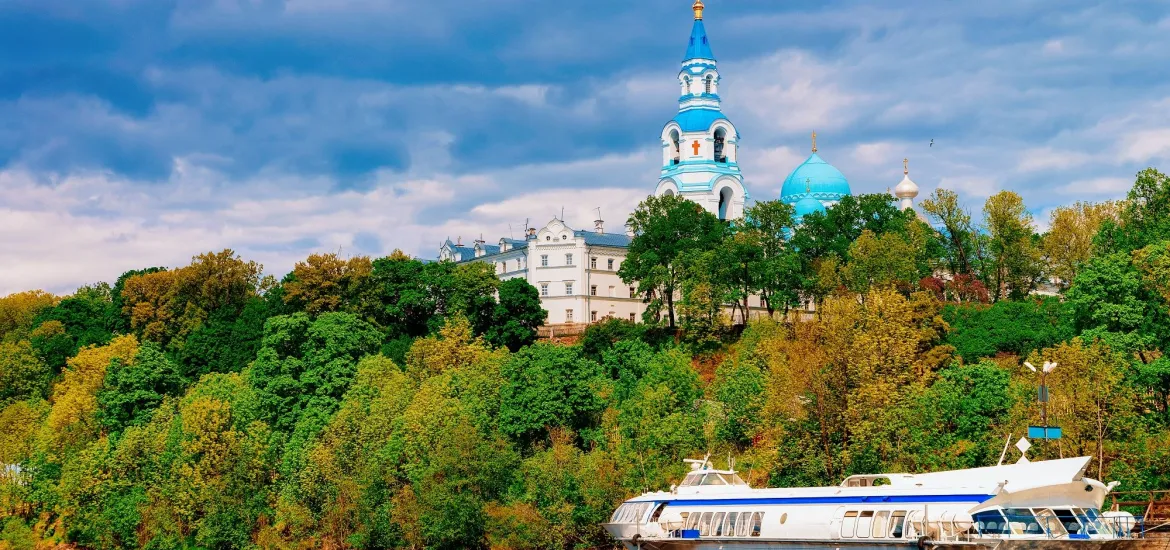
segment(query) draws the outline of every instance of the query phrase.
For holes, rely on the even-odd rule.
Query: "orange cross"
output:
[[[694,155],[699,155],[700,146],[700,142],[696,140],[695,140],[692,145],[692,146],[694,150]]]

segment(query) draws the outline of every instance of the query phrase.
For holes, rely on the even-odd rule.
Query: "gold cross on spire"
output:
[[[908,158],[904,158],[903,165],[904,163],[904,175],[908,175]]]
[[[696,0],[692,6],[694,12],[694,16],[695,20],[703,20],[703,12],[705,8],[704,4],[702,0]]]
[[[815,153],[817,152],[816,137],[816,132],[814,131],[811,136],[812,140],[812,152]]]

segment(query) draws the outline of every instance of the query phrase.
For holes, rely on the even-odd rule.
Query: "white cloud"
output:
[[[1119,177],[1100,177],[1074,181],[1059,188],[1059,192],[1064,194],[1078,196],[1086,195],[1120,197],[1124,196],[1133,185],[1133,180]]]
[[[1051,147],[1043,147],[1026,150],[1020,154],[1017,169],[1022,172],[1032,172],[1050,170],[1065,170],[1081,166],[1094,160],[1095,156],[1076,151],[1059,150]]]

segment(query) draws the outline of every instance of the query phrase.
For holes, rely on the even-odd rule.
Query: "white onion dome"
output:
[[[912,199],[918,196],[919,190],[918,186],[908,177],[908,159],[904,159],[904,176],[900,183],[894,189],[895,196],[901,199]]]

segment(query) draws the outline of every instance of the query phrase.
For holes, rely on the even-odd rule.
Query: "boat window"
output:
[[[702,474],[692,473],[686,475],[680,485],[680,487],[693,486],[698,484]]]
[[[875,538],[884,538],[886,534],[886,525],[891,512],[887,511],[878,511],[874,517],[872,531],[872,536]]]
[[[1080,508],[1074,508],[1073,512],[1085,527],[1085,533],[1091,535],[1108,532],[1102,530],[1103,528],[1100,521],[1088,515],[1089,510],[1085,510]]]
[[[728,536],[735,536],[737,528],[736,524],[739,514],[738,512],[728,512],[725,530],[725,534]]]
[[[858,512],[854,511],[845,512],[841,528],[841,536],[845,538],[853,538],[855,532],[857,521]]]
[[[713,512],[704,512],[701,517],[699,528],[700,536],[710,536],[710,523],[712,518]]]
[[[725,474],[724,476],[728,483],[732,485],[743,486],[749,485],[736,474]]]
[[[1085,509],[1086,515],[1094,524],[1100,534],[1110,535],[1114,535],[1117,525],[1107,520],[1100,515],[1097,509]]]
[[[707,486],[716,485],[727,485],[727,483],[719,474],[713,473],[709,473],[702,479],[701,485]]]
[[[904,523],[906,516],[906,511],[899,510],[893,512],[891,516],[889,536],[892,538],[903,538]]]
[[[739,537],[747,537],[750,521],[751,512],[742,512],[737,521],[735,534]]]
[[[1030,509],[1026,508],[1010,508],[1005,510],[1005,516],[1009,524],[1011,533],[1018,535],[1042,535],[1044,532]]]
[[[711,524],[711,529],[712,536],[722,536],[724,531],[723,526],[725,516],[725,512],[718,512],[713,517]]]
[[[761,536],[761,531],[763,516],[763,512],[754,512],[752,515],[750,529],[750,536],[755,537]]]
[[[1080,534],[1082,531],[1082,525],[1071,510],[1067,509],[1054,509],[1053,511],[1060,520],[1069,534]]]
[[[611,523],[618,523],[619,518],[625,511],[628,505],[626,504],[621,504],[615,511],[611,518]]]
[[[689,530],[694,530],[698,528],[698,523],[700,519],[701,515],[699,512],[693,512],[687,517],[687,521],[684,527]]]
[[[999,510],[986,510],[974,514],[973,518],[976,528],[980,534],[991,535],[997,535],[1008,534],[1008,526]]]
[[[870,535],[870,531],[872,527],[874,511],[860,511],[856,532],[856,536],[860,538],[868,538]]]
[[[1037,509],[1035,512],[1039,523],[1050,536],[1060,537],[1067,536],[1068,533],[1059,517],[1050,509],[1045,508],[1043,509]]]
[[[666,506],[667,506],[667,503],[660,503],[654,511],[649,520],[650,523],[657,522]]]

